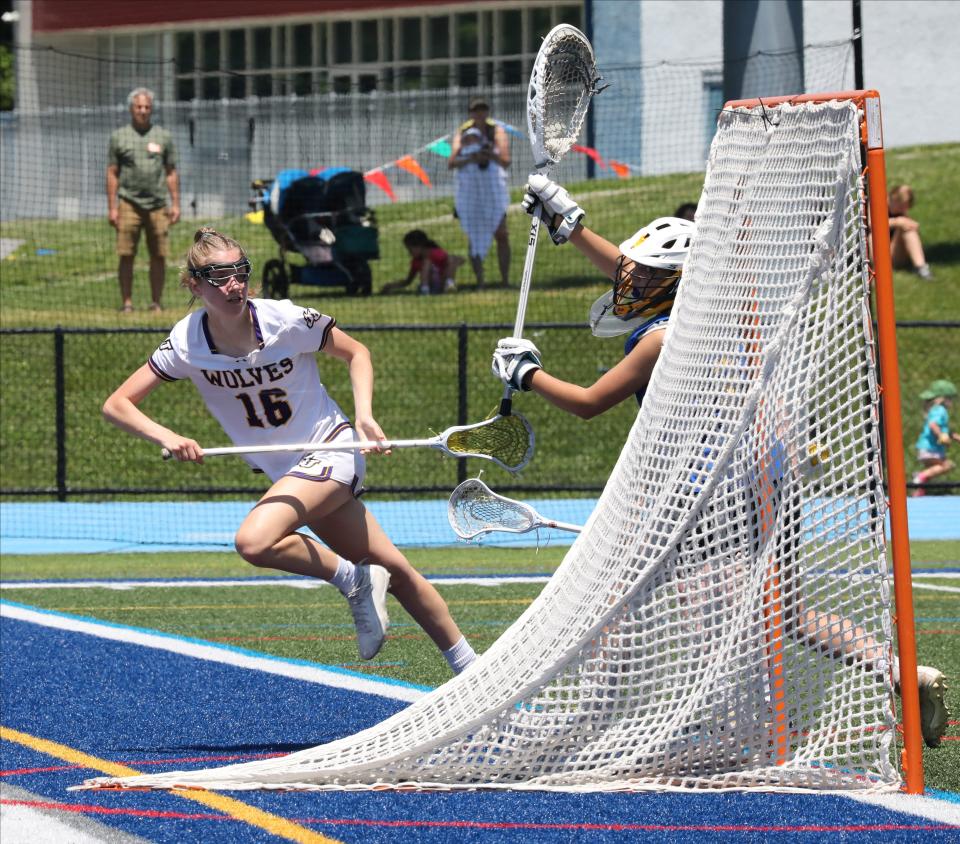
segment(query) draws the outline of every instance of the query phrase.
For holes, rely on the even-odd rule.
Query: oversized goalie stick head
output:
[[[620,257],[614,277],[612,290],[600,297],[591,308],[589,320],[594,336],[613,336],[629,332],[633,327],[632,321],[639,317],[650,318],[670,311],[675,300],[684,262],[689,251],[695,231],[695,223],[679,218],[666,217],[656,219],[642,228],[620,245]]]
[[[561,24],[550,31],[544,39],[532,69],[528,91],[527,108],[527,123],[536,169],[542,172],[556,165],[577,140],[592,96],[600,90],[597,86],[601,79],[597,71],[592,47],[582,32],[573,26]]]

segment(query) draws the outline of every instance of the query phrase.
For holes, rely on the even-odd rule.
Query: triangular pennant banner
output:
[[[450,158],[452,151],[450,144],[445,137],[433,142],[426,147],[427,151],[431,152],[445,158]]]
[[[630,174],[630,169],[629,165],[610,159],[608,163],[610,167],[616,174],[620,178],[629,178]]]
[[[380,168],[364,173],[364,179],[375,185],[385,192],[390,197],[393,202],[398,201],[384,172]]]
[[[571,150],[581,153],[586,155],[596,162],[600,167],[605,169],[607,166],[597,150],[593,148],[579,145],[572,145]]]
[[[407,155],[402,157],[395,162],[396,166],[410,173],[415,176],[424,184],[429,187],[432,187],[429,177],[417,161],[411,155]]]

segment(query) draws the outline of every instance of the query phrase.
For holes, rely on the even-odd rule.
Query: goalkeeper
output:
[[[343,593],[354,617],[361,659],[370,660],[380,651],[389,624],[385,601],[388,588],[439,647],[455,674],[476,659],[473,650],[461,634],[439,592],[405,559],[360,500],[366,462],[361,452],[324,450],[324,443],[363,439],[384,441],[383,431],[372,414],[373,370],[368,349],[337,327],[334,318],[284,301],[249,298],[251,264],[239,243],[210,228],[197,231],[187,257],[181,283],[204,306],[178,322],[153,354],[103,403],[104,416],[119,428],[165,448],[180,461],[203,462],[203,451],[196,441],[157,423],[138,407],[162,383],[190,378],[210,411],[230,438],[248,445],[270,445],[279,434],[287,442],[315,442],[316,450],[308,453],[252,454],[247,460],[274,482],[242,522],[234,540],[238,553],[251,564],[328,581]],[[352,425],[321,383],[315,353],[347,365],[354,396],[355,421]]]
[[[695,232],[695,223],[677,218],[658,218],[617,247],[582,224],[585,213],[564,188],[540,174],[531,174],[521,206],[529,215],[538,214],[557,246],[569,241],[612,281],[612,290],[600,297],[591,308],[590,323],[594,336],[628,335],[622,360],[587,388],[556,378],[543,369],[539,350],[527,339],[508,337],[500,340],[493,354],[492,373],[513,391],[533,391],[563,410],[585,419],[599,415],[634,394],[641,404],[662,345],[664,333],[680,282],[684,263]],[[867,671],[879,670],[881,647],[867,632],[853,622],[835,615],[805,611],[799,603],[790,609],[792,633],[798,640],[835,658],[860,664]],[[943,674],[935,668],[918,666],[922,734],[927,746],[938,747],[948,723]],[[894,680],[899,689],[899,666],[894,662]]]

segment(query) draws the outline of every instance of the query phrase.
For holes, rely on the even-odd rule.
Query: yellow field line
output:
[[[234,799],[212,792],[192,789],[188,790],[170,790],[171,794],[196,802],[221,812],[231,817],[262,829],[273,835],[304,844],[344,844],[338,840],[329,838],[279,816],[266,812]],[[0,726],[0,739],[10,741],[75,765],[94,770],[114,777],[138,775],[142,773],[130,767],[98,758],[61,744]]]

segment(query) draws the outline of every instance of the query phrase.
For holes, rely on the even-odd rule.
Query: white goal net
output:
[[[471,668],[384,722],[353,736],[284,757],[218,768],[93,782],[153,787],[262,788],[364,788],[410,784],[426,788],[603,789],[742,788],[886,789],[898,786],[890,668],[891,636],[874,354],[871,325],[858,109],[852,102],[835,102],[725,111],[712,146],[695,239],[664,348],[642,408],[593,516],[540,596]]]

